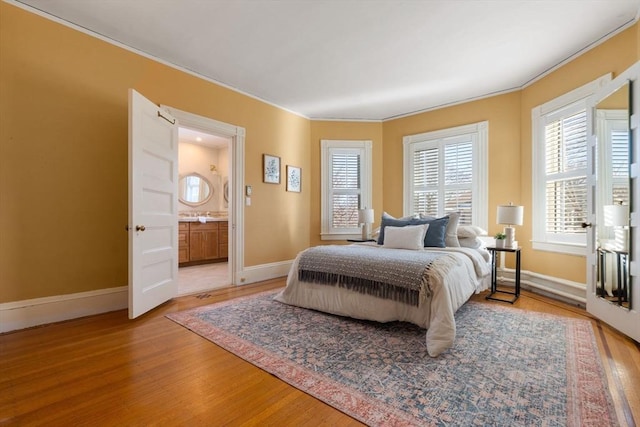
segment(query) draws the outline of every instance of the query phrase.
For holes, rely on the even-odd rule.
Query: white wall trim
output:
[[[127,286],[118,287],[65,295],[46,297],[0,304],[0,333],[12,331],[67,320],[119,310],[127,309],[128,302],[128,290]],[[586,302],[586,288],[584,284],[527,271],[521,271],[521,287],[571,304],[575,304],[584,307]],[[294,260],[289,260],[248,267],[239,272],[239,286],[287,276]],[[498,269],[498,278],[499,282],[514,283],[514,269]]]
[[[533,108],[531,112],[532,160],[532,212],[531,217],[533,237],[532,242],[532,248],[536,250],[570,254],[574,255],[585,256],[587,252],[586,237],[582,235],[548,234],[546,230],[546,184],[548,180],[545,167],[546,163],[545,127],[548,123],[562,118],[569,114],[574,114],[584,109],[588,110],[589,97],[611,81],[612,75],[609,73]],[[588,128],[589,114],[587,114],[587,133],[589,132]],[[588,172],[586,167],[584,172],[588,177]],[[587,142],[587,151],[590,144]]]
[[[238,285],[244,285],[287,276],[294,260],[288,260],[279,262],[271,263],[248,267],[244,268],[239,274],[239,281]]]
[[[552,277],[529,271],[521,270],[521,289],[530,290],[555,299],[571,304],[576,304],[584,308],[586,305],[586,284],[572,281],[564,279]],[[498,281],[502,283],[515,283],[515,270],[505,268],[503,269],[498,269]]]
[[[9,302],[0,304],[0,333],[21,329],[67,320],[124,309],[128,308],[128,286],[117,287],[71,294],[45,297],[20,301]]]
[[[332,206],[330,202],[332,194],[331,179],[332,157],[334,153],[347,151],[360,154],[360,208],[373,208],[372,186],[373,156],[372,154],[373,144],[372,140],[321,140],[321,232],[320,234],[321,240],[345,240],[355,238],[360,238],[362,234],[359,226],[354,229],[336,229],[332,227]]]
[[[178,120],[178,125],[227,138],[232,140],[230,148],[231,166],[231,173],[229,177],[229,183],[231,187],[229,206],[230,233],[229,238],[229,263],[231,267],[231,284],[240,284],[239,275],[244,265],[244,215],[245,201],[244,162],[245,128],[221,122],[211,118],[180,110],[166,105],[160,106],[165,109]]]
[[[4,333],[37,326],[125,309],[128,307],[128,286],[117,287],[64,295],[52,296],[0,304],[0,333]],[[287,276],[294,260],[289,260],[244,268],[238,272],[238,285],[244,285]]]

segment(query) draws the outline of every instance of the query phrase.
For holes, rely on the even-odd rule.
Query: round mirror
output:
[[[229,200],[228,193],[229,189],[228,185],[228,181],[225,181],[224,186],[224,199],[227,204]]]
[[[193,172],[188,174],[181,176],[179,180],[179,200],[180,202],[189,206],[199,206],[204,204],[210,200],[213,194],[213,186],[205,177],[197,173]]]

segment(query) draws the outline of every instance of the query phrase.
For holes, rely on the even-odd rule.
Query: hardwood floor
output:
[[[214,290],[200,295],[180,297],[167,303],[136,320],[128,320],[125,310],[0,335],[0,425],[116,425],[120,426],[155,425],[245,425],[342,426],[363,425],[346,415],[296,389],[165,318],[165,314],[284,286],[284,278],[259,284]],[[524,291],[514,307],[523,309],[591,320],[621,425],[634,426],[640,419],[640,348],[638,344],[590,316],[584,310]],[[484,295],[476,295],[471,299],[488,304],[502,304],[485,301]]]

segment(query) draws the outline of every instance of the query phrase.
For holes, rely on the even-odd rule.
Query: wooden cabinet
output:
[[[219,223],[219,257],[221,258],[228,259],[228,221],[220,222]]]
[[[218,246],[218,222],[213,222],[201,223],[190,223],[189,243],[190,261],[212,260],[218,258],[219,247]]]
[[[228,259],[228,222],[224,221],[217,222],[216,221],[203,223],[197,222],[179,222],[179,265],[183,266],[225,261]]]
[[[179,222],[178,232],[179,250],[179,263],[189,262],[190,259],[189,254],[189,223],[183,222]]]

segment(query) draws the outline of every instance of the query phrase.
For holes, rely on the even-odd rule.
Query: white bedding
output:
[[[474,249],[461,247],[459,248],[426,248],[425,250],[443,251],[454,255],[457,260],[457,265],[449,271],[441,282],[432,285],[432,296],[416,306],[410,305],[396,301],[384,299],[335,286],[302,282],[298,280],[298,263],[300,255],[296,257],[288,275],[286,288],[275,296],[275,300],[288,304],[344,316],[381,322],[398,321],[407,321],[427,329],[426,336],[427,349],[430,356],[435,357],[450,347],[454,342],[456,331],[454,313],[474,294],[489,288],[490,276],[490,266],[479,252]],[[371,250],[375,250],[380,246],[370,243]]]

